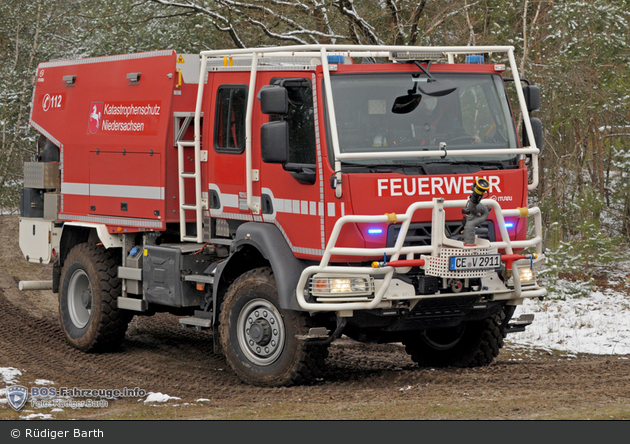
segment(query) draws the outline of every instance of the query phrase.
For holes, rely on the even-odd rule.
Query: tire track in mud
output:
[[[509,393],[533,394],[549,392],[570,401],[587,397],[595,399],[619,398],[630,399],[630,361],[618,357],[584,356],[569,360],[545,351],[533,352],[533,356],[516,361],[511,350],[503,350],[495,362],[487,367],[467,369],[448,368],[444,369],[418,368],[399,344],[361,344],[344,337],[332,344],[323,379],[312,386],[281,388],[260,388],[245,385],[234,375],[223,357],[214,353],[211,333],[180,329],[177,317],[167,314],[157,314],[152,317],[135,317],[131,322],[121,349],[116,352],[99,354],[82,352],[71,347],[66,341],[55,313],[43,317],[9,301],[5,293],[12,289],[0,289],[0,366],[9,366],[24,370],[24,380],[46,379],[54,381],[56,387],[107,388],[139,387],[149,392],[161,392],[190,401],[202,397],[211,398],[225,405],[246,405],[264,402],[293,402],[298,398],[307,398],[315,402],[326,403],[330,400],[357,402],[383,395],[383,400],[409,396],[438,400],[466,393],[472,397],[500,400]],[[406,386],[415,388],[407,393]]]
[[[58,385],[85,388],[106,388],[139,387],[149,391],[169,393],[174,391],[180,394],[198,393],[204,385],[222,387],[238,384],[237,379],[228,373],[224,359],[213,352],[212,338],[209,334],[179,329],[177,318],[159,314],[151,318],[141,318],[132,320],[121,349],[116,352],[98,354],[94,353],[84,353],[71,347],[66,341],[56,317],[36,318],[10,303],[2,292],[0,296],[1,329],[0,344],[0,358],[4,365],[26,370],[26,377],[52,380]]]

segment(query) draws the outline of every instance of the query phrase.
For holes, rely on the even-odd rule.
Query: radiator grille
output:
[[[411,223],[403,246],[423,246],[430,245],[431,239],[432,224],[428,222],[426,223]],[[464,226],[461,221],[451,221],[445,223],[445,233],[448,238],[456,240],[463,241],[463,233]],[[477,230],[477,236],[484,239],[495,242],[495,235],[494,224],[490,221],[485,221]],[[393,247],[395,243],[401,228],[401,224],[393,224],[389,226],[387,234],[387,247]]]

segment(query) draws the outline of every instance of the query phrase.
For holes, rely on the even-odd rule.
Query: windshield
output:
[[[502,79],[499,75],[483,74],[431,73],[437,80],[448,79],[458,87],[454,92],[440,97],[434,97],[422,94],[422,83],[427,81],[426,74],[416,73],[356,74],[340,74],[331,76],[340,152],[347,153],[382,152],[384,156],[378,159],[344,160],[344,164],[374,165],[379,164],[421,164],[435,162],[510,162],[517,157],[512,155],[476,156],[459,156],[451,154],[456,150],[518,148],[518,143]],[[442,149],[449,154],[445,157],[437,157],[387,159],[387,151],[425,151]]]

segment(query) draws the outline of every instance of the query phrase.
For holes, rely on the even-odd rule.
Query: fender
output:
[[[122,242],[119,236],[117,235],[110,234],[107,229],[107,226],[103,224],[90,223],[78,222],[65,222],[64,227],[74,226],[87,228],[94,229],[99,239],[103,244],[104,247],[108,249],[111,248],[118,248],[122,247]],[[63,230],[62,232],[62,239],[63,237]]]
[[[117,248],[122,247],[122,242],[119,236],[110,234],[107,229],[106,225],[101,224],[77,222],[64,222],[60,237],[60,252],[58,260],[53,265],[53,293],[59,293],[59,284],[62,266],[65,259],[70,250],[77,244],[91,241],[96,242],[96,238],[101,241],[106,248]]]
[[[295,297],[295,290],[302,272],[308,265],[305,261],[296,258],[279,229],[273,224],[254,222],[248,222],[243,224],[237,229],[234,241],[231,246],[231,254],[227,261],[222,262],[215,270],[215,283],[230,281],[230,279],[220,279],[225,275],[230,275],[229,270],[236,268],[245,271],[263,265],[264,262],[268,262],[272,269],[275,276],[279,299],[281,308],[299,311],[304,311],[299,305]],[[261,257],[259,262],[252,262],[253,266],[249,266],[243,269],[243,264],[239,263],[241,258],[238,252],[255,250]],[[220,292],[221,284],[213,286],[213,301],[216,308],[218,300],[222,294]]]

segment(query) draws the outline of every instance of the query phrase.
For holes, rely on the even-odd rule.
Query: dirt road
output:
[[[488,367],[472,369],[418,369],[400,345],[366,345],[343,338],[332,345],[324,378],[315,386],[267,389],[243,385],[229,369],[223,357],[214,353],[210,333],[180,329],[176,316],[161,314],[150,317],[136,317],[130,324],[122,349],[116,353],[86,354],[67,346],[58,322],[56,295],[49,291],[18,291],[18,280],[49,279],[49,271],[23,261],[17,243],[17,217],[0,216],[0,367],[15,367],[23,373],[17,382],[31,387],[37,378],[52,381],[58,387],[101,388],[139,387],[149,392],[161,392],[181,399],[157,406],[145,405],[136,398],[112,401],[107,409],[76,409],[57,413],[55,418],[96,418],[333,419],[630,419],[630,356],[571,355],[564,353],[513,347],[508,344],[494,363]],[[0,403],[0,419],[19,418],[21,414]]]

